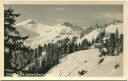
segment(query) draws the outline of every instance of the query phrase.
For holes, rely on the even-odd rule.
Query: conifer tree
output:
[[[16,14],[14,13],[14,9],[10,8],[6,9],[4,11],[4,51],[5,49],[4,54],[5,63],[4,68],[7,69],[13,69],[14,66],[15,68],[15,64],[12,63],[12,59],[13,61],[17,61],[16,53],[20,52],[18,51],[15,50],[24,50],[22,51],[26,50],[27,46],[26,48],[23,44],[24,40],[28,38],[28,36],[24,37],[21,36],[19,32],[18,30],[17,32],[15,25],[14,27],[16,19],[16,18],[20,16],[20,14]],[[20,67],[21,62],[19,65]],[[20,54],[22,53],[18,53]]]

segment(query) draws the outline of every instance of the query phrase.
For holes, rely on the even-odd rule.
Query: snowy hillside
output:
[[[110,77],[117,77],[122,76],[123,72],[123,57],[122,53],[116,56],[105,56],[99,57],[99,56],[101,53],[98,48],[94,48],[96,47],[92,45],[93,46],[89,48],[90,49],[75,52],[70,54],[67,54],[69,55],[65,57],[60,60],[60,64],[59,64],[49,71],[45,76],[47,77],[51,76],[60,77],[71,77],[78,76],[83,77],[87,76],[92,77]],[[121,34],[123,33],[122,29],[123,25],[122,23],[117,23],[115,24],[111,24],[107,26],[104,28],[99,28],[94,30],[88,34],[86,35],[81,38],[77,39],[76,43],[80,43],[85,39],[87,39],[89,41],[95,40],[99,34],[101,32],[105,30],[106,34],[115,33],[118,28],[118,33]]]
[[[85,39],[86,39],[91,42],[91,41],[96,39],[100,32],[102,32],[104,29],[104,28],[99,28],[94,30],[88,34],[85,34],[82,38],[76,39],[78,40],[75,42],[80,43]],[[121,34],[123,33],[123,29],[122,26],[123,28],[123,23],[117,23],[115,24],[111,24],[106,27],[105,27],[105,32],[108,33],[115,33],[116,31],[117,28],[120,35]]]
[[[79,76],[83,77],[88,76],[99,77],[97,76],[103,77],[101,76],[108,77],[121,76],[123,71],[121,70],[123,69],[122,66],[122,59],[123,59],[122,55],[116,56],[108,56],[102,57],[103,59],[104,57],[104,61],[100,64],[98,64],[99,60],[101,59],[101,57],[98,57],[99,52],[98,49],[88,49],[90,50],[85,50],[72,53],[60,60],[61,63],[51,69],[45,76],[47,77],[51,76],[56,77],[66,77]],[[86,72],[82,75],[81,75],[78,73],[82,71]],[[118,63],[119,64],[119,68],[115,68],[115,67]]]
[[[66,37],[71,38],[75,36],[79,37],[82,30],[83,29],[76,27],[78,26],[74,26],[69,23],[67,22],[60,24],[58,24],[54,26],[48,26],[41,23],[39,23],[36,21],[30,19],[28,20],[23,22],[16,25],[18,27],[22,26],[23,28],[27,28],[26,29],[39,34],[39,35],[33,38],[31,38],[27,39],[25,44],[32,47],[33,48],[37,47],[38,45],[42,45],[43,47],[43,45],[48,43],[50,42],[54,43],[59,40],[66,38]],[[70,26],[68,25],[70,24]]]
[[[118,31],[121,35],[123,32],[123,23],[118,23],[116,24],[112,24],[106,27],[105,30],[107,33],[115,33],[117,28],[118,30]]]
[[[80,43],[85,39],[88,39],[86,40],[91,41],[94,39],[96,39],[99,34],[101,30],[102,29],[98,29],[94,30],[88,34],[81,38],[77,39],[78,40],[75,42]]]

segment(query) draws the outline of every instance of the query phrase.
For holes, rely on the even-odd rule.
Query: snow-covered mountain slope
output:
[[[117,24],[112,24],[106,27],[105,30],[107,33],[115,33],[117,28],[118,30],[118,31],[121,35],[123,32],[123,23],[115,23]]]
[[[120,35],[121,34],[123,33],[123,23],[117,23],[115,24],[111,24],[104,28],[100,28],[93,30],[91,30],[93,31],[88,34],[86,34],[81,38],[77,39],[76,43],[77,41],[78,45],[80,43],[85,39],[86,39],[91,42],[91,41],[96,39],[100,32],[104,31],[105,28],[105,32],[108,33],[115,33],[117,28]]]
[[[68,76],[72,77],[79,76],[83,77],[87,76],[92,77],[90,76],[96,77],[100,76],[100,77],[104,76],[102,77],[117,77],[122,76],[123,71],[121,70],[123,69],[122,64],[123,62],[122,61],[123,57],[121,53],[119,56],[108,56],[102,57],[103,59],[104,57],[104,61],[100,64],[98,64],[99,60],[101,59],[101,57],[98,57],[99,53],[98,49],[92,48],[94,49],[91,49],[75,52],[65,57],[60,60],[61,63],[54,67],[50,70],[49,71],[45,76],[47,77],[51,76],[52,77],[70,77]],[[82,75],[81,75],[78,73],[82,71],[84,71],[86,72]],[[117,68],[114,67],[117,65],[119,64],[119,67]]]
[[[95,30],[94,30],[88,34],[84,36],[81,38],[77,39],[76,43],[77,41],[78,45],[80,43],[85,39],[89,40],[87,41],[93,41],[91,40],[96,39],[99,34],[101,30],[102,29],[97,29]]]
[[[25,29],[27,29],[24,31],[30,35],[30,38],[26,40],[25,44],[32,47],[32,48],[36,48],[39,45],[43,45],[51,42],[54,43],[58,41],[59,40],[66,38],[66,37],[71,38],[75,36],[79,37],[78,38],[76,42],[79,44],[80,43],[85,39],[86,39],[91,42],[91,41],[96,39],[100,32],[102,32],[104,29],[104,28],[100,27],[102,28],[94,28],[94,30],[92,29],[93,30],[89,33],[84,35],[85,36],[80,37],[81,35],[82,32],[83,34],[83,29],[80,27],[76,25],[72,25],[72,24],[68,22],[63,22],[65,23],[58,24],[54,26],[50,26],[40,23],[39,22],[35,20],[30,19],[28,20],[27,20],[21,23],[16,24],[17,28],[19,27],[21,31],[21,27]],[[118,23],[112,23],[110,24],[106,27],[105,28],[105,32],[108,33],[115,33],[117,28],[118,30],[118,31],[120,34],[123,33],[123,24],[119,22],[120,23],[116,22]],[[28,30],[32,32],[32,33],[26,31],[26,30]]]
[[[14,26],[17,26],[17,29],[18,27],[21,27],[30,31],[32,31],[39,34],[39,35],[42,34],[43,31],[46,31],[50,29],[50,26],[47,25],[44,25],[44,24],[40,23],[37,21],[36,20],[29,19],[25,21],[17,24]],[[43,30],[42,30],[43,29]],[[41,31],[42,31],[42,32]]]
[[[31,46],[33,48],[37,47],[38,45],[42,45],[46,44],[50,42],[54,43],[61,39],[67,38],[65,37],[71,38],[75,36],[79,37],[82,30],[83,29],[78,28],[78,26],[73,26],[73,25],[67,22],[60,24],[58,24],[54,26],[48,26],[41,23],[39,23],[36,21],[30,19],[28,20],[23,22],[16,25],[18,27],[22,26],[23,28],[27,28],[26,29],[39,34],[39,35],[33,38],[31,38],[27,39],[25,44]],[[68,25],[70,24],[70,26]]]

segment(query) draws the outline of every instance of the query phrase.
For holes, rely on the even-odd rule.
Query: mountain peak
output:
[[[62,25],[69,27],[70,27],[74,26],[72,24],[68,22],[64,22]]]
[[[62,24],[60,25],[64,25],[64,26],[72,28],[74,30],[78,30],[76,31],[81,30],[79,31],[83,30],[80,26],[73,24],[72,24],[69,22],[65,22]]]
[[[15,25],[16,26],[23,26],[29,24],[33,24],[31,25],[37,24],[37,21],[32,19],[27,19],[29,20],[26,20],[22,22]]]
[[[24,21],[25,23],[32,24],[36,24],[37,22],[38,21],[31,19],[27,19],[29,20]]]
[[[120,20],[112,20],[114,21],[110,24],[115,24],[122,23],[122,21]]]

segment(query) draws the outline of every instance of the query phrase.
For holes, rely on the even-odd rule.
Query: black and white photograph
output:
[[[123,77],[123,55],[124,57],[123,50],[123,5],[119,4],[112,4],[106,5],[102,4],[84,4],[80,5],[76,4],[70,5],[62,5],[46,4],[48,5],[40,4],[5,4],[4,7],[4,76],[7,77]]]

